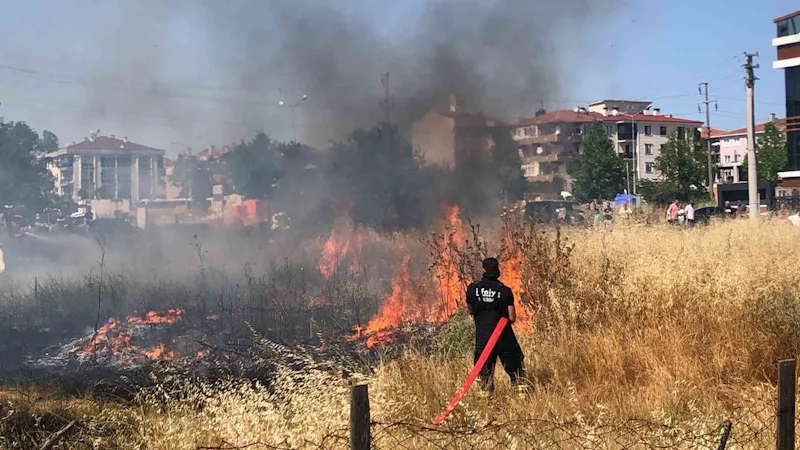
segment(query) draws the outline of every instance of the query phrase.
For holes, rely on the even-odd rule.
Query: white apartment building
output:
[[[49,167],[54,176],[57,195],[70,197],[75,201],[84,201],[91,205],[97,217],[110,216],[117,214],[131,214],[140,200],[160,198],[164,197],[163,168],[163,158],[165,151],[130,142],[125,138],[92,135],[81,142],[72,144],[47,155],[50,160]]]

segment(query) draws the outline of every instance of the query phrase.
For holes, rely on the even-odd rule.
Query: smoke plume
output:
[[[287,138],[294,113],[299,139],[318,145],[342,136],[357,126],[365,126],[384,119],[382,73],[390,73],[391,121],[403,124],[432,108],[446,110],[449,94],[456,93],[460,109],[506,119],[531,114],[542,105],[568,94],[572,71],[564,57],[589,52],[589,24],[603,20],[612,9],[610,3],[585,0],[431,0],[415,7],[398,2],[325,1],[315,0],[160,2],[149,0],[129,3],[119,11],[118,20],[111,20],[99,50],[105,55],[99,73],[111,79],[129,80],[142,89],[119,91],[109,98],[107,88],[91,96],[87,114],[101,116],[110,109],[120,108],[127,124],[152,124],[142,119],[156,111],[158,120],[182,133],[237,141],[259,128],[279,138]],[[130,34],[130,24],[140,24],[140,33]],[[300,102],[303,94],[309,95],[308,101]],[[203,90],[202,86],[220,86]]]

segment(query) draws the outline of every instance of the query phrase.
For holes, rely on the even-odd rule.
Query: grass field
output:
[[[499,390],[491,400],[469,394],[441,429],[420,437],[416,432],[442,410],[471,368],[472,323],[463,312],[447,321],[430,350],[409,347],[400,357],[388,358],[360,379],[369,383],[376,448],[716,448],[724,422],[732,422],[731,449],[772,447],[776,360],[797,355],[800,344],[800,267],[795,263],[800,231],[783,222],[750,223],[730,220],[692,229],[619,223],[614,231],[564,230],[565,243],[554,244],[550,237],[538,239],[543,249],[521,252],[522,285],[537,293],[521,299],[537,310],[534,320],[516,326],[523,345],[527,370],[538,389],[526,400],[509,396],[507,379],[498,365]],[[347,448],[349,378],[311,367],[298,374],[280,368],[270,389],[242,380],[223,380],[210,383],[189,379],[174,380],[140,391],[132,401],[113,400],[87,391],[78,396],[44,385],[16,384],[0,388],[0,448],[32,448],[73,420],[77,423],[65,433],[59,448],[192,449],[201,448]],[[143,297],[154,288],[145,283],[129,287],[128,297]],[[568,255],[555,256],[556,246],[572,247]],[[0,310],[22,311],[7,302]],[[91,315],[91,301],[79,313]]]

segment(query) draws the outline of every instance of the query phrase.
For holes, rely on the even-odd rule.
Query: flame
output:
[[[169,324],[178,322],[182,320],[182,316],[184,313],[184,309],[170,309],[163,313],[151,311],[146,314],[145,318],[131,317],[127,318],[126,321],[133,324]]]
[[[112,355],[119,356],[121,353],[129,351],[133,348],[132,343],[132,337],[128,334],[122,331],[116,330],[119,322],[115,320],[110,320],[94,333],[88,344],[75,352],[76,355],[81,356],[97,351],[108,349]]]
[[[366,345],[370,348],[379,343],[383,342],[392,329],[401,327],[406,319],[408,301],[414,297],[414,292],[411,282],[408,265],[409,261],[409,256],[405,256],[400,266],[398,273],[392,281],[392,289],[389,295],[387,296],[379,309],[378,315],[370,321],[364,329],[357,328],[357,336],[368,335]],[[419,309],[415,311],[419,314]]]
[[[212,315],[211,315],[207,317],[207,320],[212,321],[214,321],[219,320],[220,316],[221,315],[217,313]]]
[[[523,258],[519,251],[514,251],[511,256],[505,259],[500,263],[501,277],[500,281],[510,288],[514,294],[517,316],[517,321],[515,324],[515,328],[525,331],[529,331],[531,323],[532,315],[530,310],[521,304],[521,298],[524,292],[522,280],[522,266]]]
[[[363,232],[361,228],[356,228],[353,223],[348,210],[345,209],[337,213],[329,238],[326,242],[320,257],[319,268],[320,273],[326,278],[330,278],[335,272],[338,265],[346,258],[350,255],[352,259],[349,266],[350,272],[355,272],[359,270],[358,256],[363,245]]]
[[[196,355],[197,358],[204,358],[210,355],[211,352],[209,348],[203,348],[199,350]]]
[[[178,356],[176,352],[172,351],[167,351],[164,344],[161,343],[144,352],[144,355],[153,360],[158,360],[167,361],[174,360]]]
[[[454,258],[450,249],[446,248],[441,258],[443,263],[435,267],[433,281],[437,295],[429,295],[419,290],[412,280],[409,270],[409,255],[404,257],[392,282],[391,292],[386,296],[376,316],[363,328],[357,327],[353,339],[367,335],[366,345],[369,348],[390,342],[393,331],[412,323],[442,323],[458,311],[458,299],[463,298],[465,287],[460,283]],[[458,206],[445,207],[445,217],[442,223],[442,231],[445,237],[445,242],[452,242],[459,246],[463,245],[465,241]]]
[[[435,309],[434,316],[428,318],[428,322],[441,323],[456,313],[458,309],[458,300],[464,297],[465,286],[460,281],[454,256],[447,246],[440,257],[443,263],[435,267],[434,274],[442,301],[442,308]],[[445,218],[442,232],[445,238],[445,242],[451,242],[459,246],[463,246],[465,242],[462,223],[459,217],[460,209],[456,204],[445,208]]]

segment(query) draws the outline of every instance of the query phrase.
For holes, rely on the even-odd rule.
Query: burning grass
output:
[[[21,416],[4,420],[10,409],[45,417],[49,410],[70,418],[87,405],[91,412],[63,439],[72,448],[89,448],[76,432],[114,443],[118,448],[193,449],[252,445],[252,448],[347,448],[348,386],[354,376],[369,383],[376,447],[392,448],[401,440],[407,448],[546,447],[557,441],[563,448],[716,448],[721,424],[730,419],[733,423],[732,442],[737,448],[764,448],[772,445],[775,360],[797,355],[800,350],[800,268],[793,263],[800,234],[788,224],[773,221],[756,226],[744,222],[721,222],[707,228],[683,229],[634,224],[620,225],[611,233],[596,230],[564,230],[560,235],[509,221],[506,229],[470,233],[468,226],[460,225],[460,236],[443,228],[427,247],[433,251],[433,271],[414,266],[425,254],[412,238],[395,237],[385,248],[401,248],[415,256],[395,259],[396,275],[370,285],[346,263],[343,271],[314,280],[308,275],[304,285],[290,262],[234,291],[208,282],[203,289],[214,293],[198,304],[199,289],[176,296],[157,311],[185,309],[183,314],[165,312],[150,317],[180,317],[180,321],[215,323],[222,335],[245,323],[231,319],[244,311],[262,336],[284,336],[265,317],[259,329],[260,306],[271,304],[274,293],[342,311],[342,316],[327,317],[315,308],[319,334],[324,323],[336,323],[341,337],[363,323],[362,338],[347,345],[374,344],[375,352],[398,331],[393,327],[421,321],[446,322],[430,346],[407,348],[371,370],[360,364],[345,363],[332,339],[334,324],[310,347],[251,343],[272,353],[252,353],[271,363],[268,384],[230,376],[202,381],[183,373],[160,377],[154,385],[143,388],[128,403],[110,403],[93,396],[60,396],[64,402],[39,403],[40,411],[25,410],[30,395],[20,388],[6,388],[5,410],[0,409],[0,435],[7,440],[19,434]],[[439,432],[429,432],[424,439],[415,433],[440,412],[471,367],[472,327],[469,317],[440,302],[451,283],[436,287],[450,275],[453,289],[474,274],[472,264],[489,250],[503,256],[506,283],[515,287],[520,301],[537,312],[519,326],[528,371],[538,386],[530,398],[521,400],[509,396],[507,380],[498,366],[499,392],[493,400],[469,395]],[[127,285],[125,298],[143,298],[145,292],[182,292],[165,284],[157,288]],[[285,321],[294,319],[291,303],[276,303],[271,313]],[[27,442],[40,442],[66,423],[58,420]],[[362,253],[368,254],[374,242],[366,232]],[[359,269],[380,265],[361,258]],[[140,326],[115,315],[126,326]],[[429,312],[430,309],[445,313],[443,318]],[[169,352],[170,348],[144,347]],[[132,316],[148,318],[144,311]]]

